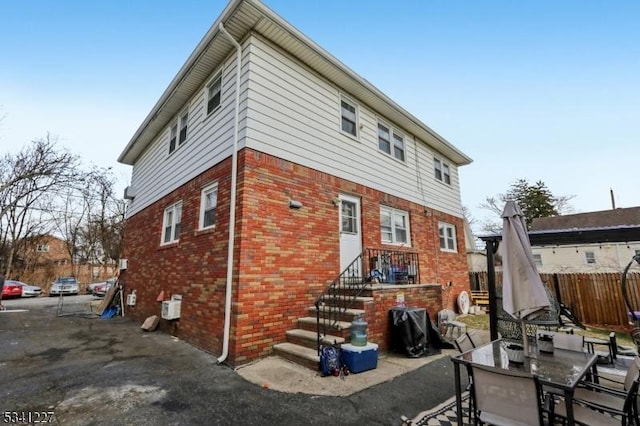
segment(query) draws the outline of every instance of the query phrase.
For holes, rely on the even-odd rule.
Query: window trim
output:
[[[163,211],[163,216],[161,238],[161,245],[166,245],[178,243],[180,238],[181,226],[176,233],[176,229],[182,222],[182,211],[183,203],[182,201],[178,201],[166,207]],[[179,207],[180,213],[180,222],[173,221],[173,222],[170,226],[170,230],[171,236],[169,240],[165,241],[166,237],[167,227],[167,215],[170,211],[173,215],[174,218],[178,209]]]
[[[410,215],[409,211],[398,209],[383,205],[381,205],[380,208],[380,240],[382,244],[411,247],[410,219]],[[404,217],[406,226],[404,229],[406,234],[406,242],[398,242],[396,238],[395,215],[399,215]],[[385,213],[390,215],[391,223],[391,241],[383,239],[382,225],[382,218]]]
[[[538,253],[533,253],[532,256],[533,256],[534,264],[541,267],[543,265],[542,258],[542,254]]]
[[[206,115],[208,117],[210,116],[220,109],[222,104],[222,92],[224,79],[222,70],[215,73],[213,78],[211,78],[205,87],[205,107],[207,112]],[[219,93],[218,101],[217,105],[213,109],[209,110],[209,104],[212,98],[210,91],[213,86],[215,85],[218,80],[220,81],[218,95]]]
[[[215,190],[216,193],[214,210],[217,211],[218,197],[218,183],[216,182],[206,186],[202,188],[201,193],[200,203],[199,222],[199,230],[205,230],[212,229],[216,227],[216,218],[214,212],[214,220],[212,224],[207,226],[204,225],[204,221],[206,212],[205,207],[206,198],[206,194],[211,192]]]
[[[188,140],[189,132],[189,108],[185,108],[180,114],[178,118],[179,125],[178,138],[178,147],[182,146]],[[184,132],[184,138],[183,135],[183,130]]]
[[[171,154],[177,150],[178,146],[178,120],[175,120],[170,124],[169,129],[169,154]]]
[[[450,163],[444,161],[439,158],[434,156],[434,178],[439,181],[445,184],[451,185],[451,167]]]
[[[405,164],[407,160],[406,138],[406,134],[393,126],[387,124],[384,120],[378,119],[377,127],[378,149],[379,151],[392,158]],[[380,133],[381,127],[385,129],[388,134],[388,140],[381,138],[389,146],[389,152],[381,147],[381,139]],[[396,154],[397,140],[401,141],[402,145],[401,150],[402,154],[400,159]]]
[[[393,152],[392,157],[399,161],[404,162],[402,163],[406,162],[406,139],[404,135],[400,132],[399,132],[394,129],[392,136],[393,142]],[[401,150],[402,154],[402,158],[398,158],[398,156],[396,156],[396,147],[397,145],[395,141],[399,139],[402,143],[402,148]]]
[[[439,246],[441,251],[454,253],[458,253],[457,240],[457,231],[455,225],[445,222],[440,221],[438,223],[438,227],[439,235],[438,233],[439,241]],[[447,230],[445,229],[452,229],[453,233],[451,240],[453,243],[453,248],[450,248],[447,243],[448,238],[444,232],[441,236],[441,229]],[[442,247],[442,241],[443,237],[445,241],[445,247]]]
[[[584,253],[585,259],[585,263],[588,265],[594,265],[597,263],[595,253],[594,251],[585,251]]]
[[[351,138],[359,139],[360,132],[359,131],[359,121],[360,117],[358,104],[347,97],[341,94],[340,99],[339,108],[340,118],[339,127],[341,133]],[[353,107],[354,111],[353,113],[355,117],[353,121],[354,125],[354,130],[355,134],[349,132],[343,129],[343,120],[345,120],[345,117],[343,113],[343,102],[349,106]],[[348,117],[347,120],[352,121],[348,119]]]

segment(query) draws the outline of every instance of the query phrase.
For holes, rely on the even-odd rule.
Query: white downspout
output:
[[[223,347],[221,356],[217,358],[217,362],[221,363],[226,360],[229,350],[229,340],[231,315],[232,285],[234,252],[236,204],[237,180],[237,155],[239,124],[240,86],[240,81],[242,58],[242,48],[238,42],[229,34],[221,22],[219,22],[219,31],[230,40],[237,50],[236,71],[235,105],[232,161],[229,229],[227,264],[225,307]]]

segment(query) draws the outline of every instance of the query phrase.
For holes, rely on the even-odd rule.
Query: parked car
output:
[[[41,292],[41,288],[37,286],[27,284],[19,281],[12,280],[8,280],[5,282],[5,286],[8,284],[13,284],[21,286],[21,297],[36,297],[40,296]]]
[[[111,278],[110,278],[105,281],[97,282],[87,285],[86,290],[86,294],[94,294],[95,296],[95,288],[102,285],[109,283],[113,284],[117,281],[117,277],[113,277]]]
[[[106,282],[96,286],[93,291],[94,296],[100,297],[104,297],[109,290],[115,283],[118,280],[110,281],[112,280],[107,280]]]
[[[15,284],[10,281],[5,281],[5,283],[2,289],[2,299],[5,299],[17,297],[21,297],[22,293],[22,286]]]
[[[49,296],[54,296],[62,294],[71,295],[77,295],[79,292],[79,284],[75,277],[58,277],[52,284],[49,294]]]

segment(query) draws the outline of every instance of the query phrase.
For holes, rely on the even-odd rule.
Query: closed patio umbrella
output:
[[[532,319],[541,314],[551,305],[535,265],[523,213],[515,201],[507,201],[502,214],[503,220],[501,251],[502,256],[503,276],[502,302],[504,311],[520,321],[522,330],[524,350],[528,355],[528,342],[524,321]]]

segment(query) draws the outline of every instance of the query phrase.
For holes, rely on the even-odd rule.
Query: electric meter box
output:
[[[163,319],[172,320],[180,318],[181,304],[181,300],[171,300],[167,301],[162,301],[162,311],[161,315]]]

